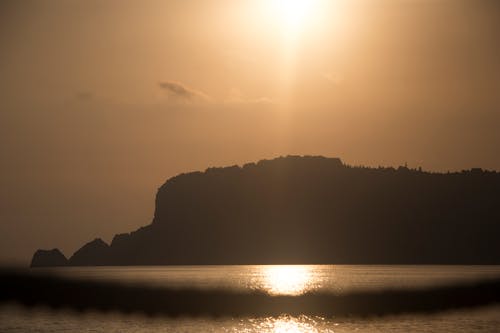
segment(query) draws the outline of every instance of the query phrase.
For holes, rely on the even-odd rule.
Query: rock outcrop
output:
[[[65,266],[68,262],[67,258],[63,255],[59,249],[56,248],[51,250],[43,250],[41,249],[37,250],[33,256],[30,267],[37,267],[58,266]]]
[[[69,260],[68,264],[76,266],[89,266],[87,265],[96,266],[105,265],[109,264],[109,245],[99,238],[98,238],[86,244],[81,248],[73,254],[73,256]]]

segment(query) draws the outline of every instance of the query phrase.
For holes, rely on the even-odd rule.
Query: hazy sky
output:
[[[276,0],[122,1],[85,0],[9,1],[0,3],[0,259],[27,262],[35,249],[59,247],[68,256],[84,243],[98,236],[109,242],[115,233],[130,231],[151,221],[156,189],[168,178],[181,172],[242,163],[289,154],[337,156],[349,164],[422,166],[426,170],[458,170],[477,166],[500,171],[500,3],[492,0],[348,0],[282,1]]]

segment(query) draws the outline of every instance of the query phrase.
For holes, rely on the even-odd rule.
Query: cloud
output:
[[[82,92],[78,92],[75,94],[75,98],[80,101],[89,101],[93,99],[93,95],[91,92],[87,91],[80,91]]]
[[[330,72],[326,72],[321,74],[322,77],[331,83],[335,85],[340,85],[343,83],[344,79],[343,75],[342,75],[338,73]]]
[[[224,101],[224,103],[229,104],[275,104],[276,102],[272,99],[267,97],[249,98],[245,97],[238,88],[234,88],[232,89],[231,89],[228,96]]]
[[[206,101],[210,100],[210,97],[204,93],[189,87],[179,82],[173,81],[159,81],[159,87],[167,93],[169,97],[170,97],[185,101]]]

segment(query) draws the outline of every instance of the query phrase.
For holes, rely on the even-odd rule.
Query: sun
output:
[[[288,33],[296,32],[310,19],[313,14],[313,12],[317,7],[317,0],[271,0],[272,5],[275,13],[275,17],[283,26]]]

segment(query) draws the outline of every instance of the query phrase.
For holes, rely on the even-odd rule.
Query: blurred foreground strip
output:
[[[43,305],[55,308],[68,308],[77,310],[120,311],[125,313],[136,312],[152,315],[163,315],[172,316],[187,315],[196,316],[207,315],[220,316],[224,315],[235,316],[251,315],[256,316],[264,316],[284,314],[296,315],[345,316],[365,316],[407,313],[431,313],[451,309],[468,308],[500,303],[500,280],[489,280],[473,284],[438,287],[427,289],[415,289],[360,292],[338,295],[314,292],[298,296],[271,296],[262,292],[241,292],[226,290],[209,290],[153,288],[123,285],[106,282],[71,280],[47,275],[31,274],[25,271],[10,269],[0,269],[0,303],[18,303],[29,307]]]

